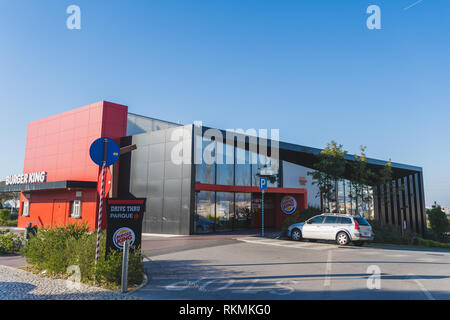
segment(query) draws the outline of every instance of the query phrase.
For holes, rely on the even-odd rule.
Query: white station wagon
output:
[[[374,236],[371,225],[363,217],[341,214],[325,213],[311,218],[305,222],[302,222],[291,225],[288,229],[288,236],[293,240],[298,241],[302,239],[330,240],[334,240],[340,245],[346,245],[350,242],[352,242],[356,245],[363,245],[365,241],[369,241],[373,240]]]

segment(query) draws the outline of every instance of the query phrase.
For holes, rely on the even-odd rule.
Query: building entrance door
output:
[[[66,221],[67,211],[67,201],[65,200],[55,200],[53,201],[52,222],[52,227],[61,226],[65,225]]]
[[[266,193],[264,195],[264,228],[274,228],[276,224],[275,225],[275,221],[276,215],[275,217],[274,202],[274,194]],[[261,214],[262,216],[262,198],[261,193],[252,193],[252,210],[254,210],[255,214],[253,221],[254,223],[253,227],[260,228],[262,223]]]

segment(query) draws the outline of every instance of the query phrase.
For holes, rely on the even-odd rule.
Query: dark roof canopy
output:
[[[65,181],[47,182],[42,183],[24,184],[16,185],[0,186],[0,193],[5,192],[35,191],[52,190],[58,189],[79,188],[97,188],[97,182],[85,181],[69,181]]]
[[[314,164],[318,161],[317,156],[323,149],[315,148],[279,141],[279,156],[281,160],[304,166],[309,168],[313,168]],[[413,174],[422,172],[422,168],[405,164],[391,162],[393,177],[395,179]],[[375,171],[380,170],[388,164],[388,161],[381,160],[370,158],[366,158],[369,168]],[[344,158],[348,161],[355,161],[355,155],[350,154],[346,154]],[[234,133],[237,136],[242,136],[246,137],[246,148],[249,149],[249,141],[248,136]],[[220,131],[225,138],[226,130],[215,129]],[[269,148],[271,144],[271,140],[267,138],[267,144]],[[204,127],[203,125],[203,132],[212,128]],[[348,178],[350,172],[347,170],[345,178]],[[257,141],[261,141],[260,137]]]

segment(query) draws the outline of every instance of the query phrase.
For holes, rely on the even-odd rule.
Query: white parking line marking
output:
[[[332,245],[321,244],[305,243],[299,242],[301,243],[294,243],[277,240],[265,239],[256,239],[240,238],[236,238],[236,240],[249,243],[260,244],[279,246],[293,248],[301,248],[315,250],[322,250],[333,249],[336,247]]]
[[[328,252],[328,256],[327,261],[325,273],[326,274],[324,283],[324,287],[329,288],[331,285],[331,278],[330,278],[332,263],[332,252],[330,249]]]
[[[376,255],[380,254],[378,252],[368,251],[358,251],[358,253],[369,255]]]
[[[417,261],[426,262],[435,262],[438,260],[431,258],[418,258]]]
[[[429,300],[435,300],[435,299],[431,294],[418,279],[412,279],[420,288],[425,295]],[[416,275],[412,274],[410,274],[408,275],[412,278]]]

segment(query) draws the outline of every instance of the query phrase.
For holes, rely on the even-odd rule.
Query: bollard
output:
[[[123,245],[123,252],[122,271],[121,291],[122,293],[126,293],[127,291],[127,283],[128,267],[128,263],[129,257],[128,259],[129,253],[129,240],[126,240]]]

